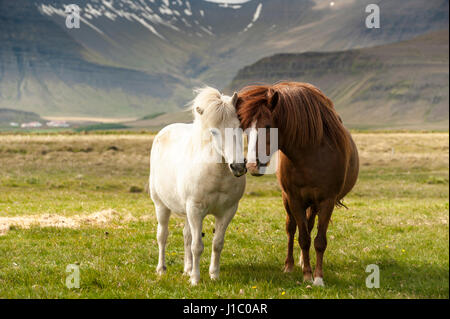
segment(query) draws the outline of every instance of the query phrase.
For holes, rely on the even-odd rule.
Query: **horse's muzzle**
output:
[[[246,164],[244,163],[233,163],[229,165],[230,169],[232,172],[234,176],[239,177],[243,175],[247,172]]]
[[[258,160],[257,163],[251,162],[246,164],[246,167],[249,173],[253,176],[260,176],[264,175],[264,174],[260,172],[260,164]]]

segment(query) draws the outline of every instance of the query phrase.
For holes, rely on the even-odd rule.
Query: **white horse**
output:
[[[154,203],[158,222],[157,237],[159,248],[159,259],[156,271],[160,275],[166,272],[165,255],[165,248],[168,235],[168,226],[170,213],[185,215],[186,219],[183,233],[185,254],[184,261],[184,274],[190,276],[191,285],[196,285],[200,279],[199,261],[204,248],[202,240],[202,223],[207,214],[215,215],[215,233],[213,241],[211,261],[209,271],[211,279],[217,279],[219,275],[219,261],[224,242],[224,237],[227,227],[237,211],[239,201],[243,195],[246,181],[245,176],[246,170],[244,158],[239,156],[242,149],[242,138],[235,138],[233,143],[225,143],[226,128],[239,128],[240,124],[235,109],[237,94],[232,97],[225,96],[215,89],[207,87],[197,91],[198,94],[192,104],[195,121],[191,124],[172,124],[161,130],[155,138],[152,146],[150,164],[150,194]]]

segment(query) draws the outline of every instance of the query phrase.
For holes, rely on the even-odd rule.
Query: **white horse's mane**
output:
[[[235,107],[231,102],[231,98],[223,95],[216,89],[207,86],[202,88],[197,89],[194,91],[197,95],[195,99],[191,103],[190,107],[194,115],[194,123],[200,123],[202,128],[212,128],[219,127],[221,123],[226,123],[235,118],[237,118]]]

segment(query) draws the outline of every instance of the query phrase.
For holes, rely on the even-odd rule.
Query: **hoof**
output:
[[[164,266],[162,267],[157,267],[156,272],[159,276],[161,276],[165,274],[167,270],[168,269]]]
[[[213,280],[218,280],[219,278],[219,274],[217,273],[210,273],[210,279]]]
[[[314,280],[313,285],[316,286],[322,287],[326,286],[324,284],[323,278],[319,277],[316,277]]]
[[[306,283],[313,283],[312,274],[310,273],[305,273],[307,274],[303,274],[303,281]]]
[[[294,265],[292,264],[286,264],[283,271],[285,273],[289,273],[293,271],[294,269]]]
[[[197,284],[198,284],[200,280],[196,278],[191,278],[190,281],[191,286],[197,286]]]
[[[186,268],[185,267],[183,274],[183,276],[191,277],[191,273],[192,269]]]

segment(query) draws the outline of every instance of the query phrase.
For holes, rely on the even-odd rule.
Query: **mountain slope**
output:
[[[68,34],[57,25],[40,14],[32,2],[21,0],[12,1],[0,0],[0,107],[5,107],[37,112],[42,115],[79,115],[116,116],[125,115],[129,116],[146,114],[155,109],[162,109],[161,102],[171,95],[179,80],[167,74],[148,74],[140,71],[92,63],[84,57],[90,54],[83,46],[72,40]]]
[[[42,121],[42,119],[38,114],[30,112],[19,111],[10,109],[4,109],[0,108],[0,128],[5,127],[10,127],[10,123],[14,122],[19,123],[23,123],[37,121]]]
[[[229,86],[229,91],[238,89],[251,83],[272,83],[282,80],[291,80],[311,83],[322,89],[334,102],[345,123],[352,127],[409,127],[448,128],[449,108],[449,35],[448,30],[435,32],[402,42],[369,48],[335,52],[315,52],[299,54],[280,54],[265,58],[241,70]]]

